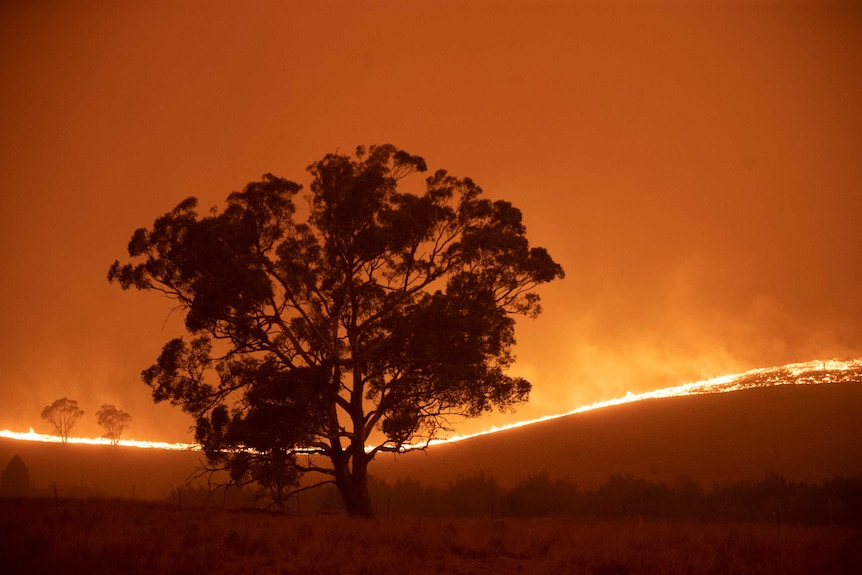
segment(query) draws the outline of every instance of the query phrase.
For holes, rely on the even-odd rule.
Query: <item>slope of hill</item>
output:
[[[0,438],[0,466],[4,467],[14,455],[18,455],[28,468],[33,491],[38,494],[52,494],[55,485],[60,496],[90,496],[153,499],[163,499],[171,490],[183,484],[195,471],[204,457],[202,452],[153,449],[119,446],[47,443]]]
[[[838,475],[862,477],[862,362],[855,361],[853,369],[833,370],[825,362],[818,372],[786,366],[715,380],[711,387],[698,384],[683,387],[690,395],[649,399],[579,413],[451,443],[433,445],[425,452],[379,455],[369,470],[390,483],[406,477],[434,486],[486,470],[504,485],[510,485],[531,474],[546,472],[552,476],[565,476],[585,487],[597,486],[614,473],[628,473],[645,479],[671,481],[686,474],[707,486],[715,482],[758,479],[771,472],[795,480],[819,481]],[[100,445],[69,445],[0,439],[0,469],[16,454],[27,464],[33,486],[39,493],[50,493],[55,483],[61,495],[89,495],[131,497],[159,499],[191,477],[203,459],[201,452]],[[809,385],[775,385],[789,380]]]
[[[546,472],[553,476],[565,476],[586,487],[604,482],[612,473],[628,473],[648,479],[670,481],[685,474],[706,485],[718,482],[761,478],[767,473],[777,473],[789,479],[817,481],[837,475],[862,476],[862,383],[837,383],[816,385],[787,385],[749,388],[739,391],[647,400],[576,414],[448,444],[433,445],[425,452],[383,457],[374,463],[373,473],[391,482],[401,478],[412,478],[427,484],[440,484],[485,470],[507,486],[532,473]]]

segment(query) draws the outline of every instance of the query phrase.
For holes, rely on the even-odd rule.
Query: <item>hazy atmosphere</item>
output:
[[[123,292],[105,279],[111,262],[125,258],[129,237],[191,194],[200,198],[203,211],[267,172],[308,185],[307,166],[330,152],[348,153],[361,144],[392,143],[455,175],[472,177],[490,198],[509,200],[522,210],[531,242],[548,248],[568,276],[541,289],[544,312],[536,321],[519,321],[516,371],[534,383],[531,401],[516,412],[464,423],[461,433],[564,411],[603,399],[769,365],[862,355],[862,193],[862,8],[858,3],[710,2],[461,2],[405,3],[159,2],[44,2],[4,3],[0,9],[0,270],[4,321],[0,330],[0,429],[51,431],[39,412],[59,396],[74,398],[87,413],[75,432],[95,436],[101,433],[93,414],[106,402],[131,413],[130,438],[187,442],[191,420],[176,409],[153,403],[139,373],[155,361],[164,342],[181,333],[182,319],[168,300],[151,293]]]

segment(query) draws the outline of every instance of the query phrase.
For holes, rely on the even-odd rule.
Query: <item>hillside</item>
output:
[[[3,468],[14,455],[19,455],[28,468],[32,486],[37,493],[50,494],[55,484],[60,496],[95,496],[131,498],[134,491],[134,497],[142,499],[163,499],[171,489],[183,484],[194,471],[204,457],[202,453],[193,451],[174,451],[121,446],[66,444],[22,441],[0,438],[0,464]]]
[[[584,486],[594,486],[606,480],[611,473],[622,472],[649,479],[670,481],[685,474],[708,486],[715,482],[761,478],[767,473],[777,473],[791,479],[818,481],[838,474],[862,476],[862,382],[813,385],[787,385],[753,388],[738,391],[647,400],[573,415],[429,448],[427,452],[384,457],[374,463],[373,473],[390,481],[408,477],[430,484],[443,484],[460,475],[467,476],[485,470],[504,484],[511,484],[531,473],[546,472],[553,476],[566,476]]]
[[[565,476],[587,488],[604,482],[612,473],[629,473],[646,479],[670,481],[684,474],[704,484],[745,479],[760,479],[767,473],[778,473],[789,479],[818,481],[838,475],[862,476],[862,382],[756,387],[736,391],[647,400],[580,413],[448,444],[434,445],[425,452],[379,456],[370,469],[373,474],[390,482],[409,477],[427,484],[443,485],[458,477],[486,471],[507,486],[532,473],[546,472],[553,476]],[[28,467],[34,488],[48,494],[55,483],[61,495],[90,495],[131,497],[159,499],[190,477],[202,458],[202,453],[94,445],[66,445],[0,439],[0,466],[4,467],[13,455],[19,455]]]

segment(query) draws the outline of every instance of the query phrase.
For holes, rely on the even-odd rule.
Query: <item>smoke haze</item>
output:
[[[110,263],[123,257],[131,233],[194,194],[204,210],[267,171],[308,185],[304,167],[331,151],[351,152],[357,144],[392,143],[457,176],[471,176],[490,197],[510,200],[523,211],[529,237],[563,265],[568,277],[541,290],[545,312],[537,321],[519,321],[516,371],[534,382],[532,401],[514,414],[496,415],[458,427],[461,432],[572,409],[585,403],[747,369],[810,359],[862,356],[862,254],[858,219],[862,211],[862,13],[857,3],[621,2],[623,3],[477,2],[346,4],[149,2],[145,4],[88,2],[5,3],[0,10],[0,187],[0,242],[2,322],[0,329],[0,427],[47,431],[40,409],[62,395],[77,399],[87,414],[75,431],[98,436],[94,413],[106,402],[133,414],[129,437],[186,442],[190,420],[173,408],[153,404],[138,374],[156,359],[163,343],[181,332],[182,318],[155,294],[124,293],[104,280]]]

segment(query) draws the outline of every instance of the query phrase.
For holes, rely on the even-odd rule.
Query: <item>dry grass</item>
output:
[[[395,574],[456,573],[591,573],[595,574],[734,573],[828,574],[862,572],[862,531],[823,527],[623,521],[418,519],[352,520],[338,516],[295,517],[220,510],[178,510],[162,504],[107,501],[0,500],[0,571],[14,573],[124,573],[128,574],[175,573]]]

